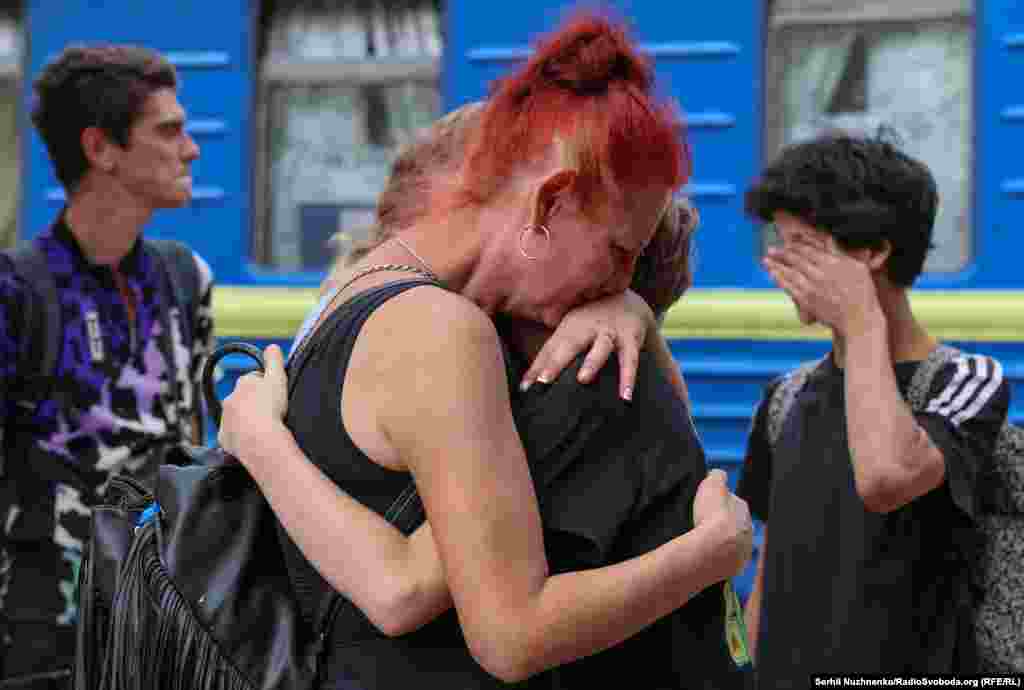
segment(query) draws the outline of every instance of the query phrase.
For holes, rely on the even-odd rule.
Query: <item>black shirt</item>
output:
[[[944,457],[946,477],[941,486],[887,515],[867,511],[856,491],[846,432],[843,373],[829,356],[810,376],[786,418],[774,449],[767,439],[769,400],[778,380],[772,383],[756,414],[738,491],[748,502],[754,515],[769,524],[756,669],[761,688],[805,688],[814,673],[945,673],[970,670],[973,654],[969,623],[968,564],[978,548],[975,515],[979,471],[988,461],[1007,413],[1009,394],[999,363],[981,355],[964,355],[937,371],[927,394],[925,411],[914,416]],[[905,397],[919,361],[895,365],[898,384]]]
[[[547,556],[553,573],[610,565],[650,551],[693,528],[692,508],[697,487],[707,474],[706,459],[688,410],[650,356],[641,355],[632,402],[624,402],[619,395],[618,365],[614,357],[589,386],[576,383],[581,360],[568,368],[549,386],[535,384],[526,394],[513,396],[513,414],[527,453],[539,497]],[[684,606],[613,648],[558,668],[560,688],[599,688],[628,673],[630,688],[667,688],[728,690],[745,686],[747,672],[736,667],[726,646],[723,584],[719,583],[698,593]],[[513,380],[519,380],[514,365]]]

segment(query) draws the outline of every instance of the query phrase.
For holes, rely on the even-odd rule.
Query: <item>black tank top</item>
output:
[[[389,470],[370,460],[355,444],[341,422],[341,396],[351,354],[363,324],[375,310],[390,299],[410,289],[433,283],[421,280],[406,280],[370,289],[354,297],[331,313],[310,336],[289,364],[290,398],[286,422],[306,456],[344,491],[382,516],[412,481],[409,473]],[[453,609],[414,632],[394,639],[383,636],[355,606],[345,603],[327,639],[325,686],[332,687],[348,682],[368,690],[379,688],[412,687],[426,680],[439,687],[468,688],[509,687],[484,671],[470,655]],[[304,617],[311,622],[317,620],[333,590],[284,530],[280,530],[289,573]],[[553,674],[542,674],[514,687],[553,688]],[[407,534],[419,523],[402,525]]]

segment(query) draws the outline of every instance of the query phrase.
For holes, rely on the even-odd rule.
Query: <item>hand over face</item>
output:
[[[789,295],[801,312],[801,319],[808,323],[803,314],[844,334],[854,331],[879,308],[874,282],[868,264],[843,252],[832,237],[828,237],[819,244],[800,239],[789,242],[783,248],[773,247],[768,250],[763,263],[775,283]]]
[[[283,421],[287,408],[287,381],[284,369],[283,356],[279,347],[271,345],[264,352],[266,372],[262,374],[257,372],[247,374],[239,378],[234,390],[223,402],[223,410],[218,440],[223,449],[240,460],[243,464],[252,459],[260,447],[262,434],[283,428]]]
[[[620,394],[625,399],[631,399],[639,360],[639,354],[648,332],[656,324],[650,308],[637,294],[628,290],[622,293],[599,299],[580,306],[567,313],[536,357],[523,378],[522,385],[527,387],[536,381],[550,382],[583,351],[590,348],[580,370],[579,379],[582,383],[590,382],[605,364],[613,351],[618,350],[620,369]]]

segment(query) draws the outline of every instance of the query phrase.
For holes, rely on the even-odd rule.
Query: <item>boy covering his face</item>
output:
[[[977,549],[976,510],[979,474],[988,463],[1008,406],[1009,394],[1000,363],[983,355],[963,354],[933,376],[923,412],[914,412],[905,400],[915,372],[938,344],[914,315],[907,293],[924,266],[938,201],[934,179],[926,167],[881,138],[831,134],[786,148],[745,195],[748,214],[776,225],[781,243],[767,251],[763,266],[793,301],[803,324],[820,323],[832,331],[832,352],[811,372],[784,419],[772,420],[771,396],[782,378],[772,381],[756,413],[738,492],[767,527],[747,613],[762,688],[806,688],[812,673],[971,673],[975,664],[970,612],[974,604],[968,581],[969,564]],[[773,442],[768,428],[777,422],[781,431]]]

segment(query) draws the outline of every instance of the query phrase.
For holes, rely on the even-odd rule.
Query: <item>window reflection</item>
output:
[[[842,16],[820,13],[822,3],[784,1],[788,21],[771,23],[769,39],[769,103],[767,141],[769,158],[784,145],[833,129],[873,133],[883,126],[895,131],[903,150],[928,164],[936,178],[941,199],[934,234],[934,248],[924,269],[931,272],[952,272],[964,268],[971,255],[972,110],[971,83],[972,30],[969,17],[959,16],[964,8],[950,7],[947,17],[892,21],[868,21],[849,10],[860,5],[870,5],[876,12],[878,3],[850,2]],[[800,5],[818,5],[819,20],[838,19],[831,25],[799,23]],[[915,10],[915,2],[892,0],[890,11],[881,15],[899,20],[901,13]]]
[[[440,104],[437,73],[441,47],[438,4],[430,2],[295,2],[278,7],[269,18],[264,63],[263,105],[265,112],[264,222],[256,253],[263,262],[281,269],[320,269],[332,255],[327,242],[336,231],[356,232],[371,220],[375,202],[397,149],[438,116]]]

